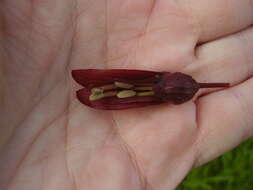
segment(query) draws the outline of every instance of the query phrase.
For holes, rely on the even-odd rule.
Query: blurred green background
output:
[[[176,190],[253,190],[253,137],[247,141],[243,143],[231,151],[226,153],[220,157],[205,165],[201,167],[192,170],[191,172]]]

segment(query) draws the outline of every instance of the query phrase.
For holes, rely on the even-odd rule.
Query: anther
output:
[[[137,96],[151,96],[155,95],[154,91],[147,91],[145,92],[139,92],[138,91]]]
[[[145,86],[141,87],[134,87],[134,90],[146,91],[150,91],[153,90],[153,87],[148,86]]]
[[[93,93],[89,96],[89,100],[92,101],[98,100],[106,97],[111,97],[116,96],[118,92],[116,91],[110,91],[106,92],[98,93]]]
[[[117,93],[117,95],[118,98],[125,98],[132,97],[136,95],[136,92],[132,90],[123,90]]]
[[[119,88],[129,89],[133,87],[134,85],[126,83],[120,82],[114,82],[114,85]]]

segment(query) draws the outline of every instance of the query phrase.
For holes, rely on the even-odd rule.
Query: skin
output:
[[[0,8],[0,117],[1,134],[3,134],[0,161],[0,189],[11,190],[45,189],[50,190],[79,190],[83,189],[96,190],[117,190],[121,189],[142,190],[146,189],[167,190],[174,190],[191,169],[209,161],[229,150],[253,135],[253,104],[252,100],[253,84],[253,58],[252,54],[253,44],[253,0],[214,0],[210,1],[184,0],[71,0],[2,0]],[[230,82],[232,87],[218,91],[203,90],[191,101],[179,106],[167,104],[138,109],[119,111],[99,111],[88,108],[79,103],[75,97],[75,90],[80,88],[71,78],[70,73],[72,69],[84,69],[87,68],[121,68],[166,71],[179,71],[192,75],[198,82]]]

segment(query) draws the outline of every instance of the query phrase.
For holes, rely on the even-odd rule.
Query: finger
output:
[[[173,1],[156,0],[140,1],[129,0],[123,4],[118,12],[118,16],[114,16],[109,22],[112,27],[108,29],[108,58],[107,62],[114,68],[123,67],[139,69],[156,70],[167,70],[174,71],[179,69],[192,62],[194,52],[194,48],[198,37],[191,19],[190,13],[181,7],[177,2]]]
[[[191,5],[190,6],[190,10],[195,18],[199,25],[199,30],[200,34],[199,38],[199,42],[204,42],[212,40],[229,34],[237,32],[247,27],[253,23],[253,0],[240,0],[242,1],[234,0],[211,0],[213,1],[207,0],[198,1],[196,0],[192,0],[187,2],[187,6]]]
[[[229,150],[240,143],[253,135],[253,119],[252,115],[253,111],[253,103],[252,99],[253,87],[253,78],[252,78],[237,86],[227,90],[211,94],[200,99],[197,104],[198,118],[198,123],[200,130],[198,139],[196,143],[198,151],[198,159],[195,166],[200,165],[216,157]]]
[[[228,82],[232,85],[235,85],[247,79],[253,75],[253,56],[252,52],[253,46],[253,26],[245,31],[229,36],[225,38],[204,44],[198,47],[196,51],[197,57],[196,62],[192,64],[185,68],[184,72],[192,74],[197,81],[202,82]]]

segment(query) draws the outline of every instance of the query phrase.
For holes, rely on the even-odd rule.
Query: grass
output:
[[[229,152],[201,167],[192,170],[191,172],[176,190],[253,190],[253,138],[252,138],[237,147],[233,150]]]

